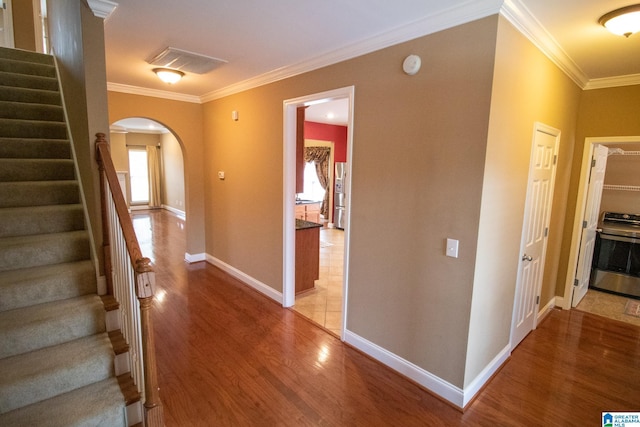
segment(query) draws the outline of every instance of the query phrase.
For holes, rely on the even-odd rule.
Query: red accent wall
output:
[[[304,135],[305,139],[314,139],[334,142],[334,162],[346,162],[347,131],[347,127],[343,126],[324,124],[315,122],[305,121]]]

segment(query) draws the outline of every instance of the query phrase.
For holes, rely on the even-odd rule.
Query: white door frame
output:
[[[295,202],[296,190],[295,186],[296,166],[296,111],[298,107],[311,105],[332,100],[348,98],[349,103],[347,139],[347,148],[348,170],[346,187],[350,188],[353,130],[354,86],[346,87],[283,101],[284,138],[283,149],[283,169],[284,173],[283,182],[283,307],[292,307],[295,303]],[[341,333],[343,337],[346,323],[348,263],[350,227],[350,204],[351,196],[347,200],[347,215],[345,229],[343,280],[344,295],[343,300],[342,327]]]
[[[547,202],[548,212],[544,219],[544,227],[548,230],[550,223],[557,172],[557,158],[559,151],[560,139],[561,131],[545,124],[539,122],[535,122],[533,128],[533,134],[531,144],[528,176],[527,181],[527,190],[523,220],[521,240],[518,257],[518,272],[516,282],[516,288],[510,336],[510,346],[512,350],[520,343],[522,339],[514,342],[515,335],[517,327],[517,312],[519,308],[518,298],[522,290],[523,280],[521,263],[526,261],[522,259],[526,245],[526,228],[529,224],[530,217],[528,218],[529,207],[532,202],[531,186],[534,169],[534,150],[538,132],[544,133],[555,138],[555,143],[553,155],[554,159],[550,182],[549,194]],[[534,294],[531,298],[539,298],[541,291],[542,280],[544,276],[545,264],[548,242],[548,236],[544,236],[542,250],[540,256],[540,278],[537,282]],[[537,327],[539,312],[539,305],[537,301],[534,305],[535,312],[532,315],[531,326],[533,331]]]
[[[586,198],[591,159],[593,155],[594,147],[597,144],[607,145],[610,144],[623,144],[640,143],[640,136],[629,136],[625,137],[591,137],[585,138],[578,191],[576,203],[576,209],[572,231],[572,236],[568,264],[567,275],[564,294],[561,305],[563,309],[571,309],[573,288],[578,262],[580,243],[586,206]]]

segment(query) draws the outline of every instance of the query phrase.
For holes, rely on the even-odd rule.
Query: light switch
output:
[[[458,240],[446,238],[446,256],[452,257],[454,258],[458,258],[458,254],[459,242]]]
[[[218,171],[218,177],[220,180],[224,180],[225,178],[225,172],[223,171]]]

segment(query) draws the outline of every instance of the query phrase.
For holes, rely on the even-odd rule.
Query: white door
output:
[[[532,146],[522,239],[519,268],[516,289],[511,337],[511,349],[515,348],[522,340],[536,325],[539,301],[539,295],[544,269],[544,262],[553,194],[558,144],[560,135],[559,131],[540,124],[536,124]]]
[[[587,197],[579,253],[572,300],[572,307],[576,307],[585,295],[588,289],[594,248],[596,239],[596,232],[605,174],[608,155],[608,147],[599,144],[594,147],[594,151],[587,193]]]

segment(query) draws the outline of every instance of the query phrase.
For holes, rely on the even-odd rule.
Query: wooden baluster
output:
[[[121,227],[129,257],[134,266],[136,293],[140,308],[140,319],[142,355],[144,369],[145,411],[145,425],[155,427],[164,426],[164,419],[157,378],[157,370],[154,335],[151,323],[150,311],[152,306],[155,287],[155,273],[149,259],[143,257],[135,233],[132,222],[128,214],[124,197],[120,190],[114,166],[109,154],[109,146],[104,133],[96,133],[96,158],[99,165],[100,179],[101,212],[103,224],[103,243],[105,275],[109,294],[113,295],[113,282],[109,227],[109,215],[107,209],[107,184],[108,184]]]

